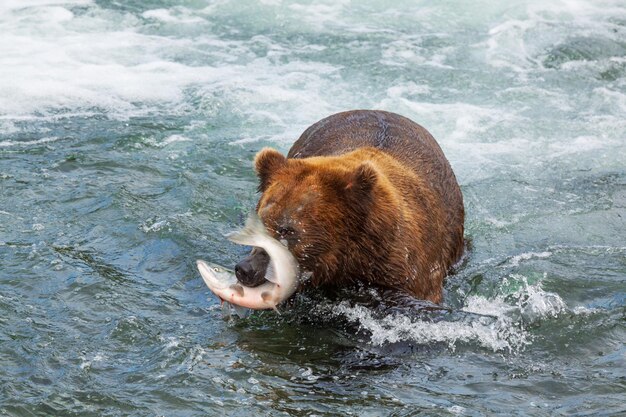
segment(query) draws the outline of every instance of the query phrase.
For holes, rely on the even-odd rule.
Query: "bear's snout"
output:
[[[248,256],[236,264],[235,269],[235,274],[239,282],[244,285],[250,287],[254,287],[263,284],[265,281],[265,275],[269,261],[269,257],[263,249],[258,248],[254,248]]]

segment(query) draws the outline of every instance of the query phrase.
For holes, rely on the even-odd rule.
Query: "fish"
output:
[[[238,244],[263,248],[271,258],[265,274],[266,282],[256,287],[248,287],[241,284],[233,274],[220,267],[201,260],[195,261],[201,276],[208,288],[223,302],[227,302],[233,305],[256,310],[272,309],[278,312],[277,306],[288,298],[296,291],[298,284],[299,269],[297,261],[285,245],[270,235],[256,212],[252,212],[248,217],[243,229],[226,234],[225,237],[231,241]]]

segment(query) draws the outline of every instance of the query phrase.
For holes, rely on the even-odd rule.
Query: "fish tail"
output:
[[[264,225],[256,212],[252,211],[246,220],[244,228],[238,231],[231,232],[226,234],[225,237],[235,243],[250,246],[259,246],[260,240],[268,234]]]

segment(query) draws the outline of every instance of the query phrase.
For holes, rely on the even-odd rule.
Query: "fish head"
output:
[[[213,273],[221,280],[226,280],[232,276],[232,271],[229,270],[223,267],[213,263],[207,263],[207,264],[212,272]]]
[[[220,288],[227,287],[236,282],[234,272],[219,265],[201,260],[197,260],[197,266],[199,271],[206,284],[211,288]]]

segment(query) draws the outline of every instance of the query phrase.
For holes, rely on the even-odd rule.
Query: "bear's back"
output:
[[[337,156],[364,147],[376,148],[390,155],[429,184],[434,194],[441,202],[447,218],[448,235],[451,241],[455,243],[453,253],[448,255],[455,262],[463,252],[463,232],[464,212],[462,195],[455,176],[449,163],[438,144],[426,129],[407,118],[390,112],[371,110],[355,110],[335,114],[323,119],[309,127],[292,146],[288,154],[288,158],[304,158],[316,156]]]

